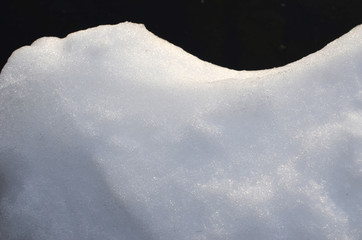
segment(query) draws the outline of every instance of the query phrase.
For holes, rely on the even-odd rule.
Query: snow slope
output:
[[[131,23],[122,23],[114,26],[101,26],[71,34],[64,39],[43,38],[14,52],[0,74],[0,239],[55,240],[168,239],[362,239],[362,26],[358,27],[318,52],[281,68],[254,72],[229,70],[202,61],[147,31],[144,26]]]

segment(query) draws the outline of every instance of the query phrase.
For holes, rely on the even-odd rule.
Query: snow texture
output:
[[[148,32],[144,26],[131,23],[102,26],[71,34],[64,39],[51,37],[43,38],[14,52],[0,74],[0,240],[103,240],[162,239],[169,240],[234,239],[362,239],[362,25],[356,28],[320,51],[284,67],[260,71],[234,71],[204,62]]]

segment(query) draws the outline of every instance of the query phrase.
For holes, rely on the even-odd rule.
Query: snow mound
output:
[[[0,75],[0,239],[20,240],[161,239],[362,239],[362,25],[318,52],[284,67],[261,71],[236,71],[216,66],[202,61],[147,31],[144,26],[131,23],[122,23],[114,26],[101,26],[71,34],[64,39],[43,38],[14,52]]]

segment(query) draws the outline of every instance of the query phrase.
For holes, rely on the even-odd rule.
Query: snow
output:
[[[357,27],[320,51],[284,67],[260,71],[235,71],[204,62],[147,31],[143,25],[122,23],[117,25],[101,26],[71,34],[63,39],[51,37],[43,38],[14,52],[0,74],[0,239],[21,240],[146,239],[362,239],[362,26]]]

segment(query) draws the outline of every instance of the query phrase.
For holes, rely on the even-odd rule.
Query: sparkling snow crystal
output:
[[[142,25],[122,23],[114,26],[102,26],[71,34],[64,39],[43,38],[14,52],[0,74],[0,239],[9,240],[101,240],[163,239],[167,240],[226,239],[362,239],[362,25],[318,52],[284,67],[261,71],[234,71],[204,62],[148,32]]]

